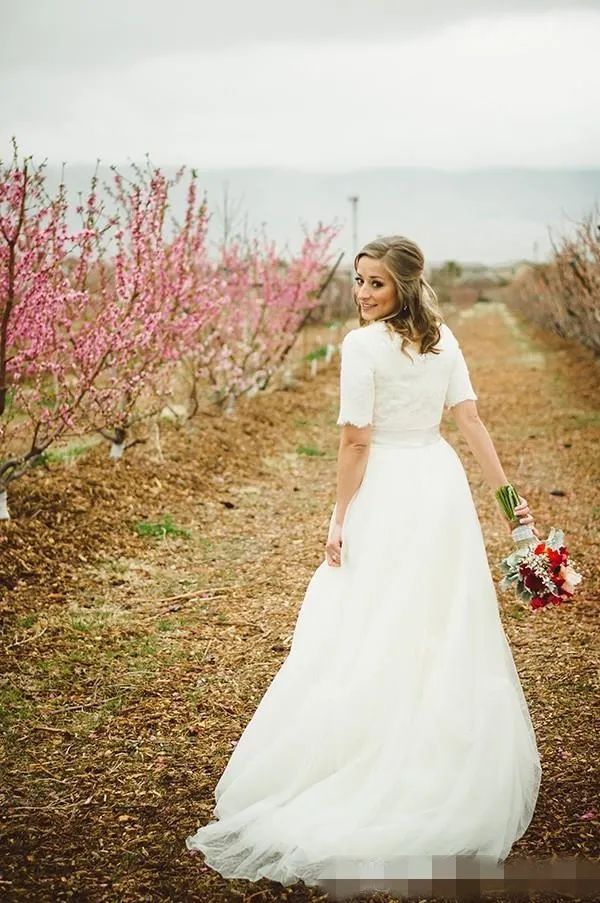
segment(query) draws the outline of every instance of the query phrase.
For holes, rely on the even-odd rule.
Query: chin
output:
[[[377,319],[381,314],[380,312],[375,310],[365,311],[360,308],[360,314],[363,320],[368,321],[373,321]]]

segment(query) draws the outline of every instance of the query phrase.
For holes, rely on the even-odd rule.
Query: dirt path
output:
[[[0,526],[2,564],[5,668],[0,688],[0,712],[3,735],[0,894],[6,900],[183,901],[318,899],[316,891],[221,879],[184,850],[183,838],[211,816],[213,789],[244,726],[285,657],[306,584],[319,562],[334,494],[338,379],[337,362],[293,389],[246,401],[235,420],[209,417],[183,429],[164,430],[162,465],[140,448],[114,470],[98,448],[69,464],[52,464],[16,487],[11,506],[15,521]],[[534,508],[540,528],[562,525],[587,581],[578,603],[532,614],[502,595],[501,613],[530,706],[542,755],[543,785],[535,817],[525,837],[514,847],[513,857],[599,856],[600,844],[597,753],[593,730],[597,726],[600,520],[599,411],[600,368],[589,353],[520,323],[500,304],[478,304],[451,317],[469,363],[481,410],[507,471]],[[490,494],[450,421],[444,431],[465,460],[492,563],[507,552],[507,536]],[[142,523],[160,521],[167,513],[186,535],[139,536]]]

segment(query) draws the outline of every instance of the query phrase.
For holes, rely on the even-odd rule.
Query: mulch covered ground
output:
[[[234,745],[286,655],[306,584],[321,559],[334,493],[337,441],[338,360],[292,388],[244,401],[233,418],[206,414],[183,427],[162,426],[163,462],[154,448],[138,445],[119,463],[109,460],[106,446],[98,446],[69,463],[51,463],[11,487],[12,522],[0,524],[0,611],[3,620],[0,713],[3,738],[1,779],[0,897],[7,900],[157,901],[316,900],[323,896],[301,884],[285,889],[273,882],[228,881],[203,866],[202,857],[186,852],[183,838],[212,817],[213,790]],[[532,614],[503,594],[500,611],[532,713],[542,760],[543,782],[535,816],[527,833],[514,847],[510,858],[599,857],[600,851],[597,745],[600,517],[600,368],[591,353],[523,323],[499,303],[482,303],[450,313],[450,321],[461,341],[479,397],[479,407],[508,474],[533,508],[540,530],[562,525],[585,582],[577,602]],[[443,430],[465,460],[492,564],[509,551],[509,538],[493,499],[450,419]]]

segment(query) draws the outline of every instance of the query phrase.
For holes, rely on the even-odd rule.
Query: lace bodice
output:
[[[446,324],[441,324],[440,354],[421,354],[411,345],[406,350],[410,358],[401,351],[401,338],[390,332],[383,321],[376,321],[365,326],[351,330],[343,339],[340,385],[340,405],[338,425],[350,424],[360,427],[371,424],[375,432],[393,430],[419,430],[439,425],[444,410],[464,400],[477,398],[471,383],[467,366],[457,339]]]

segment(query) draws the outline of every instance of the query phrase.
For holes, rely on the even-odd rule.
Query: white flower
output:
[[[565,579],[570,585],[574,587],[578,585],[582,580],[582,575],[580,574],[571,567],[571,565],[566,565],[565,570]]]

